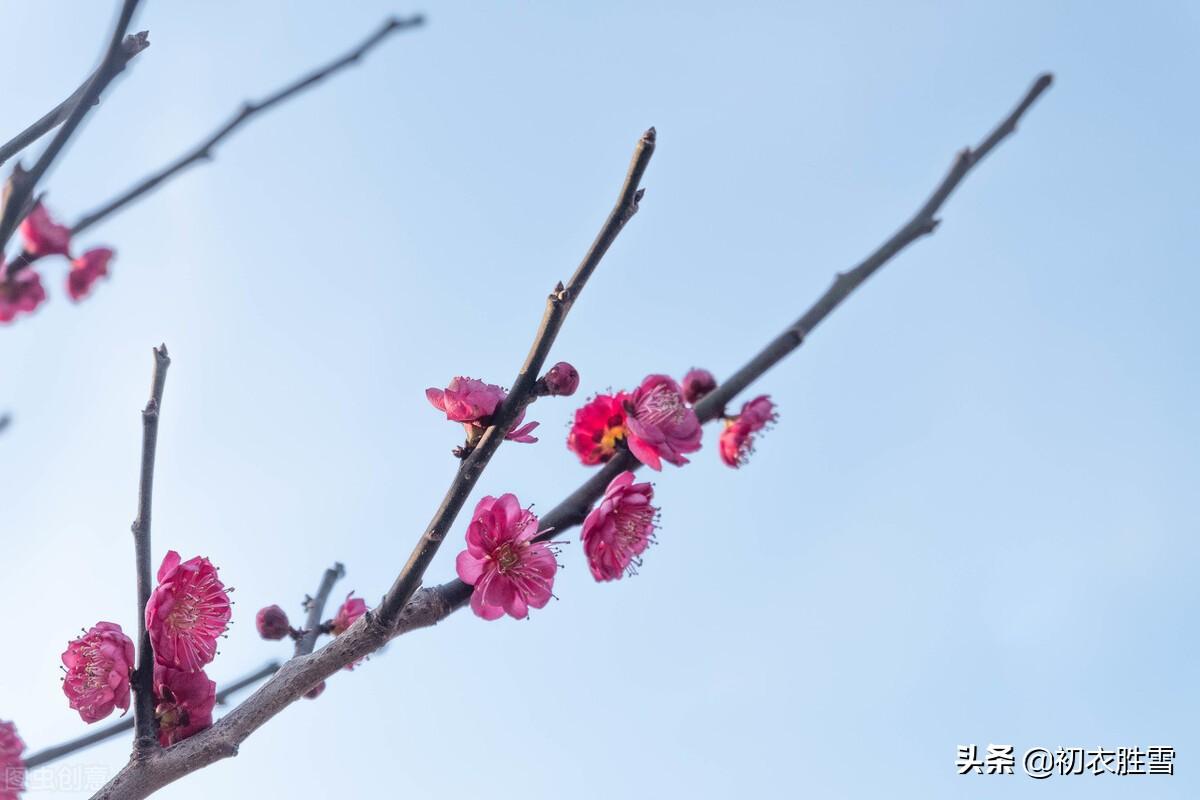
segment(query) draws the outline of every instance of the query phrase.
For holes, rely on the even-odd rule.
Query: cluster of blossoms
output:
[[[216,655],[217,640],[225,631],[232,613],[229,596],[209,559],[197,557],[184,562],[176,551],[168,552],[157,574],[158,583],[146,606],[146,622],[154,657],[152,684],[160,743],[166,747],[211,725],[215,698],[215,685],[202,670]],[[116,623],[100,622],[70,643],[61,658],[66,672],[62,687],[70,705],[89,724],[108,717],[117,707],[126,712],[130,704],[130,681],[135,665],[135,650],[133,642]]]
[[[23,244],[23,251],[14,263],[6,267],[0,253],[0,323],[10,322],[20,314],[33,312],[47,298],[40,276],[33,266],[34,262],[46,256],[58,255],[67,258],[70,263],[66,284],[68,294],[76,303],[88,295],[96,281],[108,274],[109,265],[114,255],[113,250],[104,247],[90,249],[77,258],[71,256],[71,229],[53,220],[43,205],[39,201],[19,226]]]
[[[661,470],[663,461],[679,466],[689,463],[686,455],[701,448],[701,425],[693,406],[718,386],[713,374],[703,369],[691,369],[679,383],[665,374],[648,375],[635,390],[596,395],[576,411],[566,444],[586,466],[609,462],[623,447],[650,469]],[[509,493],[496,498],[489,496],[479,501],[466,532],[466,549],[457,555],[456,568],[460,580],[473,587],[470,603],[475,614],[490,621],[506,615],[525,619],[530,608],[543,608],[551,597],[558,564],[552,549],[545,541],[550,531],[539,531],[538,518]],[[598,581],[612,581],[634,572],[654,537],[659,509],[653,505],[654,490],[650,483],[635,483],[634,472],[626,470],[615,477],[582,524],[582,546],[591,574]],[[734,468],[745,463],[753,448],[754,437],[776,417],[773,403],[764,395],[749,402],[737,417],[727,417],[719,448],[723,461]],[[501,389],[458,377],[448,390],[428,390],[431,403],[461,421],[485,419],[504,397]],[[578,388],[578,373],[569,365],[560,362],[539,382],[536,394],[571,394]]]
[[[293,639],[299,639],[309,632],[292,627],[284,610],[276,604],[260,609],[256,616],[256,627],[260,636],[266,640],[280,640],[290,636]],[[343,634],[361,617],[370,609],[362,598],[355,598],[352,591],[341,605],[333,618],[321,624],[319,631],[337,636]],[[326,685],[324,680],[305,693],[305,698],[314,699],[324,691]],[[346,666],[346,670],[352,670],[362,661],[357,661]]]
[[[12,722],[0,721],[0,800],[16,800],[24,788],[24,777],[25,769],[22,754],[25,747],[24,743],[18,735],[15,726]]]

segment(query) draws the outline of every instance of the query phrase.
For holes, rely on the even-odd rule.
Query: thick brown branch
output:
[[[135,736],[134,754],[143,754],[157,747],[157,726],[154,716],[154,704],[152,683],[154,657],[145,619],[145,613],[153,585],[151,558],[151,527],[153,486],[158,425],[167,370],[171,362],[165,344],[153,349],[154,365],[151,394],[143,413],[143,435],[137,516],[132,526],[135,549],[139,643],[138,664],[133,676]]]
[[[378,613],[367,613],[345,633],[311,655],[292,659],[267,683],[207,731],[194,736],[143,761],[133,760],[95,796],[93,800],[140,800],[185,775],[221,759],[236,755],[240,743],[267,721],[296,700],[312,686],[344,667],[380,648],[386,641],[416,629],[435,625],[466,602],[472,588],[456,580],[439,586],[417,590],[390,623]],[[1050,75],[1041,76],[1019,106],[973,153],[961,158],[915,218],[919,231],[890,239],[878,251],[853,270],[858,282],[831,298],[828,292],[800,319],[816,324],[843,300],[855,286],[904,247],[932,229],[933,215],[969,169],[1010,133],[1023,113],[1050,84]],[[557,534],[580,522],[614,476],[624,469],[636,469],[637,463],[626,453],[613,459],[555,508],[540,518],[545,525],[554,525]],[[718,417],[722,406],[801,342],[792,332],[798,325],[791,326],[785,334],[788,350],[776,355],[779,339],[768,346],[697,408],[702,419],[708,421]]]
[[[617,200],[601,230],[566,286],[559,283],[548,298],[545,312],[530,350],[504,402],[494,415],[492,423],[476,446],[463,460],[441,504],[393,585],[375,612],[384,626],[394,619],[420,585],[425,571],[488,463],[524,407],[533,399],[535,383],[566,317],[588,280],[619,233],[636,212],[644,191],[639,185],[655,149],[656,135],[654,128],[649,128],[638,141]]]
[[[27,769],[34,769],[119,735],[134,728],[134,719],[128,717],[79,738],[41,750],[27,757],[24,762]],[[216,694],[217,705],[223,705],[231,695],[260,681],[276,672],[280,666],[279,661],[271,661],[258,670],[218,690]]]
[[[66,120],[71,111],[85,94],[91,82],[99,72],[93,73],[65,100],[8,142],[0,146],[0,166]],[[115,71],[119,73],[128,64],[130,60],[149,46],[148,31],[144,31],[124,37],[119,55],[120,61],[115,67]],[[99,103],[99,92],[92,104]]]
[[[122,71],[128,60],[122,45],[139,0],[124,0],[119,17],[99,66],[86,84],[86,88],[80,95],[49,144],[30,170],[26,171],[18,164],[7,183],[0,221],[0,251],[3,251],[20,221],[28,212],[35,188],[108,84]]]
[[[348,53],[300,78],[259,101],[247,101],[234,116],[193,149],[107,203],[79,219],[72,228],[73,234],[78,234],[128,204],[150,192],[167,180],[195,164],[211,160],[216,146],[254,116],[261,113],[320,82],[340,70],[357,62],[371,49],[393,32],[421,26],[425,19],[418,15],[403,19],[391,18],[377,31]]]
[[[307,619],[304,633],[295,643],[295,656],[302,656],[311,653],[320,635],[320,631],[324,609],[334,585],[345,573],[344,567],[340,562],[335,564],[325,572],[316,594],[307,601]]]

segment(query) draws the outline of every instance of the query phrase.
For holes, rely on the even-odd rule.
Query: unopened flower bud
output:
[[[281,640],[290,633],[290,624],[286,613],[277,605],[270,605],[259,610],[256,617],[256,625],[258,632],[263,639],[270,640]]]
[[[693,405],[716,388],[717,382],[712,373],[704,369],[692,368],[684,377],[682,383],[683,396],[686,402]]]
[[[578,388],[580,380],[577,370],[568,362],[558,362],[547,372],[543,379],[547,394],[551,396],[572,396]]]

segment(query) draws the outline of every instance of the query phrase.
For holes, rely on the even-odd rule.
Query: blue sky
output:
[[[427,12],[428,27],[393,39],[358,67],[247,127],[204,165],[80,238],[119,250],[112,279],[73,307],[49,265],[50,304],[0,333],[0,403],[15,419],[0,439],[4,609],[16,633],[0,663],[0,718],[15,719],[32,750],[85,732],[58,689],[58,656],[73,633],[101,619],[135,627],[132,544],[140,428],[154,345],[165,340],[174,357],[164,402],[155,503],[155,561],[169,548],[212,557],[236,591],[235,624],[209,674],[228,681],[282,652],[253,634],[253,611],[275,601],[293,613],[334,559],[349,569],[341,589],[378,599],[400,567],[452,476],[458,431],[427,406],[422,390],[462,373],[508,384],[528,348],[547,290],[573,270],[611,205],[637,135],[653,124],[660,135],[642,207],[589,285],[553,352],[581,369],[581,397],[536,404],[542,442],[503,448],[478,488],[550,509],[588,474],[564,448],[567,420],[584,395],[699,364],[727,376],[914,211],[962,147],[985,134],[1043,69],[1057,81],[1019,129],[949,200],[939,232],[899,256],[756,387],[778,401],[782,419],[744,471],[719,465],[711,429],[693,464],[655,477],[663,529],[638,578],[595,585],[572,538],[551,605],[526,622],[485,622],[463,614],[409,637],[267,725],[232,759],[171,786],[162,796],[565,797],[1195,797],[1197,790],[1196,592],[1198,447],[1196,184],[1200,15],[1192,4],[884,3],[334,4],[147,3],[137,22],[154,42],[95,111],[45,184],[51,209],[70,221],[193,144],[236,108],[358,41],[390,13]],[[10,63],[22,67],[4,95],[5,138],[68,94],[95,62],[113,4],[1,2]],[[1062,747],[1175,746],[1176,777],[956,777],[956,744]],[[67,774],[112,774],[128,753],[125,741],[81,753]],[[429,570],[431,581],[451,577],[462,524]]]

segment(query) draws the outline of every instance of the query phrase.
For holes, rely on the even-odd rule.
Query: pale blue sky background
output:
[[[140,430],[154,344],[166,340],[173,356],[162,425],[155,513],[155,560],[169,548],[211,556],[237,591],[236,624],[209,674],[225,682],[282,652],[253,634],[254,609],[276,601],[292,613],[335,558],[350,570],[341,590],[381,596],[451,477],[458,431],[427,406],[422,390],[460,372],[507,384],[530,342],[546,291],[573,269],[609,209],[637,135],[652,124],[661,135],[642,210],[603,263],[554,350],[580,367],[584,394],[699,364],[726,376],[914,210],[963,144],[977,142],[1045,68],[1058,79],[1021,128],[949,201],[940,230],[893,262],[758,387],[779,401],[782,418],[745,471],[718,464],[713,430],[692,465],[657,477],[663,529],[638,578],[596,586],[575,544],[564,550],[556,602],[529,621],[485,623],[466,614],[409,637],[258,732],[236,758],[175,784],[162,797],[854,797],[1196,797],[1199,787],[1196,678],[1198,409],[1196,76],[1200,14],[1188,3],[424,3],[147,3],[138,20],[154,44],[110,93],[45,184],[52,209],[70,221],[189,146],[237,107],[358,41],[389,13],[427,12],[427,28],[395,38],[356,69],[251,125],[206,165],[81,238],[119,250],[114,277],[78,308],[65,299],[58,267],[45,265],[52,301],[34,317],[0,331],[0,406],[15,415],[0,443],[4,611],[10,631],[0,664],[0,718],[15,719],[32,750],[85,732],[59,691],[57,661],[68,637],[101,618],[134,627],[131,542]],[[0,2],[9,65],[0,135],[7,137],[65,96],[94,64],[114,3]],[[1176,777],[956,777],[956,744],[1035,746],[1176,746]],[[549,508],[587,475],[562,444],[577,399],[538,403],[542,443],[504,448],[479,487]],[[126,760],[123,740],[68,761],[110,773]],[[450,577],[461,524],[428,576]]]

